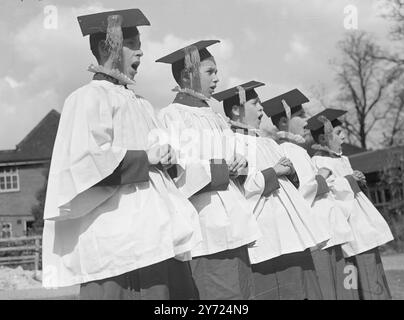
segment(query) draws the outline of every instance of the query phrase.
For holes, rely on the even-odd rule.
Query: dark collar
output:
[[[259,137],[258,133],[254,130],[246,128],[241,127],[236,125],[231,125],[231,129],[233,132],[241,134],[246,135],[257,137]]]
[[[314,155],[319,156],[335,158],[340,158],[344,155],[341,153],[342,154],[338,154],[329,149],[328,147],[322,146],[318,144],[313,144],[310,148],[316,151]]]
[[[116,85],[118,85],[120,84],[119,80],[118,80],[111,76],[104,73],[98,72],[94,74],[93,79],[94,80],[104,80],[112,83]],[[124,85],[125,88],[128,88],[126,87],[128,86]]]
[[[179,92],[176,96],[173,102],[173,103],[177,103],[193,107],[209,107],[209,105],[207,102],[200,99],[191,95],[187,94],[188,93]]]

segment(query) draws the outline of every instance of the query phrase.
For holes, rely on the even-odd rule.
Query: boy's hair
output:
[[[97,32],[99,33],[90,34],[89,41],[90,39],[90,48],[98,63],[100,63],[100,56],[98,48],[100,42],[106,40],[106,33],[101,32]],[[139,35],[139,31],[138,31],[137,27],[129,27],[127,28],[122,28],[123,39]]]
[[[225,99],[223,102],[224,111],[227,117],[231,118],[232,120],[233,116],[232,110],[233,106],[240,106],[240,102],[239,97],[238,95],[235,95],[228,99]],[[249,90],[247,91],[246,92],[246,101],[257,98],[258,96],[258,94],[253,90]]]
[[[320,129],[312,131],[310,131],[314,141],[317,143],[319,143],[319,136],[322,134],[324,134],[324,127],[321,127]]]
[[[287,118],[286,117],[286,112],[281,112],[283,113],[280,113],[270,117],[272,122],[274,125],[275,126],[279,129],[279,125],[280,121],[282,118],[283,117]]]

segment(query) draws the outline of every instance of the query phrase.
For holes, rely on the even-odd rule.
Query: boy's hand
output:
[[[290,174],[294,173],[295,171],[293,164],[290,159],[286,158],[287,157],[282,157],[279,161],[278,163],[284,166],[286,166],[290,168]]]
[[[155,145],[150,148],[151,149],[146,150],[147,155],[148,159],[150,165],[157,165],[160,161],[161,157],[160,156],[160,147],[159,145]]]
[[[357,170],[354,170],[353,173],[353,178],[354,176],[355,180],[360,181],[366,183],[366,179],[365,175],[361,172]]]
[[[175,163],[176,165],[176,155],[175,150],[169,145],[167,144],[160,147],[161,156],[160,163],[163,167],[163,169],[168,169],[174,165]]]
[[[239,170],[246,168],[248,165],[248,163],[245,157],[239,154],[236,154],[233,161],[229,166],[229,172],[231,177],[237,177],[239,174]]]
[[[283,156],[273,168],[278,177],[288,175],[292,173],[293,172],[290,166],[291,163],[290,160],[284,157]]]
[[[171,146],[167,144],[163,145],[156,145],[152,147],[148,150],[146,152],[149,160],[149,164],[152,165],[156,165],[160,164],[165,168],[167,168],[176,163],[176,156],[175,152]]]
[[[322,176],[326,179],[332,174],[331,170],[328,169],[323,167],[322,169],[321,167],[318,171],[318,174]]]

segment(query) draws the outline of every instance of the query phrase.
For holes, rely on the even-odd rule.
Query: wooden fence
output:
[[[22,237],[14,238],[0,239],[0,265],[33,265],[36,274],[40,267],[41,252],[42,244],[42,236],[30,236],[28,237]]]

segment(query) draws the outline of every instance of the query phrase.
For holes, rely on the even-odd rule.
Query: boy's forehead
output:
[[[133,34],[129,36],[125,36],[123,40],[126,41],[124,40],[129,41],[133,41],[140,42],[140,35],[138,34]]]
[[[258,96],[258,93],[256,96],[251,98],[251,99],[248,100],[248,102],[254,103],[254,104],[259,102],[260,100]]]
[[[209,58],[202,60],[200,64],[201,64],[201,67],[212,67],[217,68],[216,63],[213,57],[209,57]]]
[[[292,116],[291,114],[292,118],[295,117],[302,117],[306,116],[306,113],[303,107],[301,108],[303,109],[300,109],[292,114]]]

